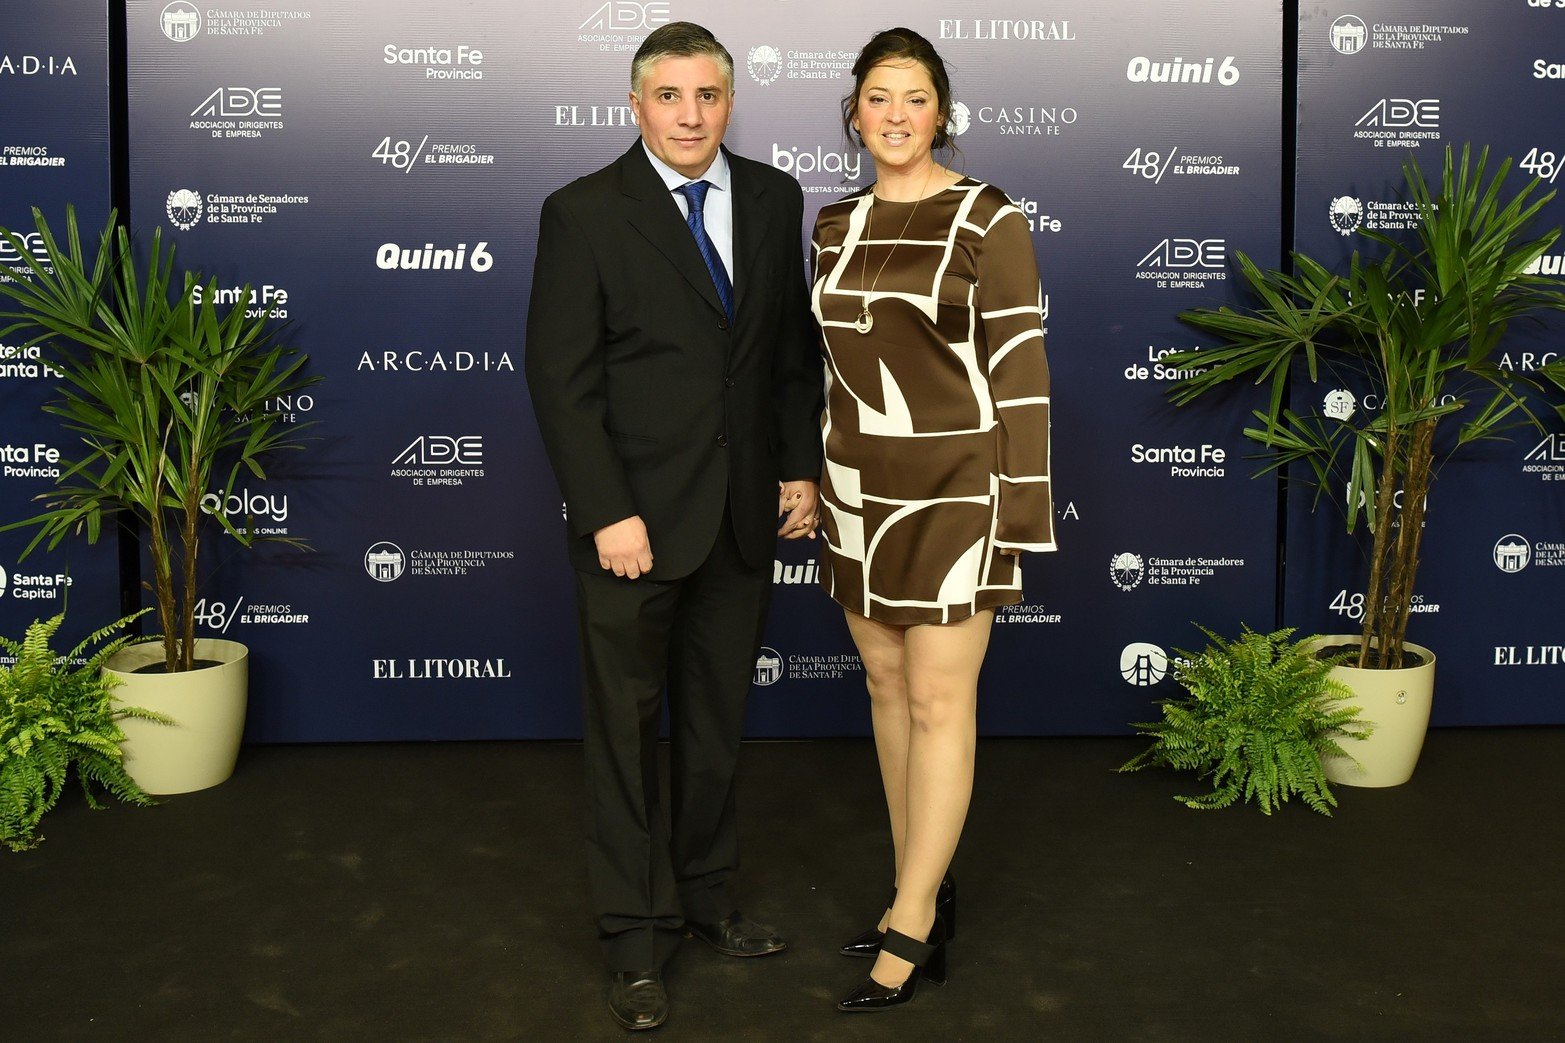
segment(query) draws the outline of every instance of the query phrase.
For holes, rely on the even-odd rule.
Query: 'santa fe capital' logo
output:
[[[1120,672],[1123,679],[1129,684],[1140,687],[1149,687],[1157,684],[1166,676],[1169,666],[1168,654],[1160,647],[1151,643],[1136,642],[1126,645],[1121,653]]]
[[[183,0],[175,0],[165,6],[160,17],[160,27],[164,35],[173,42],[187,42],[195,38],[200,33],[202,26],[201,14],[194,4]]]

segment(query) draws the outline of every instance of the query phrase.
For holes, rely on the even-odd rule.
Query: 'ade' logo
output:
[[[279,117],[282,113],[282,91],[280,87],[265,87],[253,89],[235,86],[218,87],[191,112],[192,117],[214,116],[233,117]]]
[[[29,253],[42,265],[49,265],[50,259],[42,235],[36,232],[19,232],[14,234],[21,243],[21,247]],[[14,267],[22,263],[23,257],[9,239],[0,238],[0,263]]]
[[[632,0],[608,0],[590,14],[578,28],[583,29],[624,30],[652,29],[671,21],[670,4],[661,0],[643,3]]]
[[[457,436],[428,435],[418,437],[393,460],[394,465],[451,465],[474,466],[483,464],[483,436]]]
[[[1380,127],[1392,129],[1403,129],[1413,127],[1425,129],[1439,129],[1441,103],[1439,99],[1406,99],[1388,98],[1375,102],[1357,122],[1355,126]]]
[[[1179,268],[1204,268],[1221,269],[1227,265],[1226,240],[1222,239],[1197,240],[1182,238],[1169,238],[1163,240],[1138,262],[1138,267]]]

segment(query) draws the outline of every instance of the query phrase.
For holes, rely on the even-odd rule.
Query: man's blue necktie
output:
[[[688,200],[689,208],[687,222],[712,279],[725,312],[731,325],[734,318],[733,287],[718,250],[706,231],[703,216],[704,203],[707,192],[711,186],[709,182],[702,180],[686,184],[676,189]]]

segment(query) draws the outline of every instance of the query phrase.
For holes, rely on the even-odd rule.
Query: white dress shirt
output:
[[[703,223],[707,233],[717,250],[732,283],[738,289],[733,256],[733,212],[730,168],[725,155],[720,149],[705,173],[698,178],[687,177],[670,167],[648,149],[643,141],[643,148],[654,169],[667,186],[683,216],[688,222],[689,210],[688,200],[678,189],[694,181],[705,180],[710,184],[703,207]]]

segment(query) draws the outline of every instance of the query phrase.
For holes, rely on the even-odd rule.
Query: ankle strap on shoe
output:
[[[936,945],[920,941],[888,927],[881,946],[882,951],[919,967],[925,966],[936,949]]]

